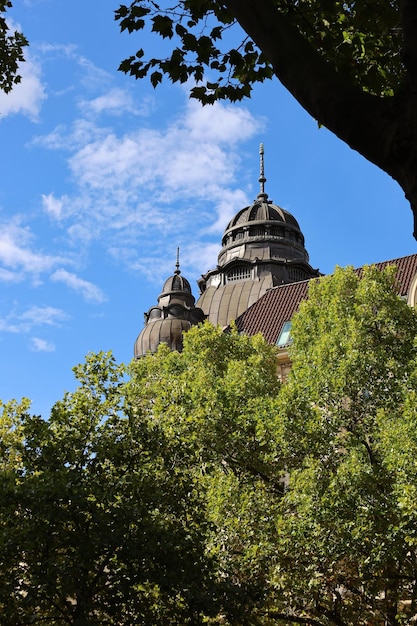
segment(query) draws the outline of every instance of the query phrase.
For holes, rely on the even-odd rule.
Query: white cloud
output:
[[[15,85],[10,93],[7,94],[0,90],[0,120],[10,115],[19,113],[28,117],[33,121],[37,121],[41,108],[42,104],[46,97],[45,87],[41,80],[41,68],[39,63],[31,57],[29,52],[25,51],[26,61],[21,64],[19,68],[19,72],[21,76],[21,82]]]
[[[185,114],[179,117],[166,130],[144,129],[119,136],[113,132],[98,137],[79,148],[77,139],[74,143],[76,149],[68,161],[74,178],[80,186],[85,205],[90,207],[89,218],[94,217],[101,222],[105,219],[110,228],[117,229],[136,222],[142,229],[149,225],[162,229],[174,203],[181,200],[184,214],[181,218],[181,209],[176,211],[176,226],[181,229],[189,222],[189,214],[198,210],[196,204],[204,205],[218,208],[218,215],[214,215],[214,222],[224,221],[223,214],[227,217],[237,210],[235,206],[225,211],[225,197],[233,195],[247,199],[235,180],[240,162],[238,144],[252,137],[259,129],[259,122],[243,109],[228,107],[222,104],[215,105],[208,114],[200,112],[200,104],[192,102],[185,107]],[[97,194],[97,201],[91,201]],[[202,131],[199,126],[203,119]]]
[[[119,115],[127,110],[132,111],[132,99],[123,89],[112,89],[107,93],[92,100],[82,102],[81,106],[87,109],[90,109],[97,113],[110,112]]]
[[[45,3],[47,3],[51,0],[23,0],[23,4],[30,7],[32,6],[36,6]]]
[[[41,199],[42,197],[42,204],[44,209],[49,215],[58,220],[61,218],[62,212],[63,202],[67,199],[65,196],[60,198],[56,198],[51,192],[50,194],[42,194]]]
[[[199,267],[201,273],[217,266],[217,259],[219,252],[219,243],[200,243],[196,244],[191,242],[190,244],[185,246],[182,251],[182,255],[186,262],[188,267]],[[198,293],[193,293],[196,298]],[[185,272],[187,271],[187,267],[185,267]]]
[[[98,241],[117,262],[143,273],[141,259],[164,256],[168,240],[175,236],[175,244],[189,241],[191,225],[195,243],[220,232],[236,211],[254,199],[246,194],[250,185],[242,176],[242,144],[260,132],[265,123],[241,106],[219,103],[203,109],[198,102],[187,100],[180,112],[162,125],[159,118],[149,118],[146,125],[138,129],[136,122],[124,123],[121,133],[117,122],[111,126],[100,125],[91,115],[111,112],[123,103],[124,91],[111,88],[107,93],[89,101],[83,100],[81,110],[84,115],[67,126],[58,126],[50,134],[35,139],[36,145],[66,153],[74,190],[71,194],[60,195],[52,190],[42,196],[42,209],[65,225],[68,235],[65,245],[86,250],[91,241]],[[136,102],[127,99],[127,109],[134,108]]]
[[[77,52],[77,46],[74,44],[59,44],[47,42],[41,42],[37,47],[40,53],[50,58],[51,56],[68,58],[69,59],[77,60],[78,53]],[[44,1],[48,2],[51,0],[46,0]]]
[[[100,140],[100,138],[105,137],[108,131],[97,126],[94,122],[84,119],[80,119],[74,121],[69,127],[64,124],[57,125],[52,131],[45,135],[34,136],[31,143],[34,146],[40,146],[52,150],[68,150],[72,151],[80,149],[89,143]]]
[[[215,213],[217,214],[217,218],[215,222],[211,224],[207,231],[208,232],[221,233],[232,218],[240,208],[244,208],[250,200],[244,191],[240,189],[225,189],[218,200],[215,205]]]
[[[54,307],[48,306],[39,306],[35,305],[28,309],[22,314],[21,314],[19,319],[25,324],[31,325],[30,327],[42,325],[55,326],[59,325],[62,321],[68,318],[68,315],[63,311]]]
[[[13,283],[22,281],[22,277],[21,273],[17,272],[10,271],[3,268],[0,268],[0,282],[9,283]]]
[[[210,142],[218,142],[220,145],[224,144],[233,145],[239,143],[243,140],[253,136],[254,130],[258,130],[266,123],[261,119],[255,119],[250,112],[246,109],[232,105],[217,104],[213,106],[203,106],[194,100],[190,100],[187,109],[187,115],[184,125],[189,130],[192,140],[205,143],[208,138]]]
[[[100,288],[90,282],[80,278],[73,274],[63,269],[59,269],[52,274],[51,279],[54,281],[62,282],[82,295],[85,300],[99,303],[106,300],[104,294]]]
[[[37,352],[51,352],[55,351],[55,345],[51,342],[41,338],[36,337],[32,337],[31,340],[31,350]]]
[[[131,180],[133,172],[137,166],[144,168],[147,156],[142,152],[140,142],[128,134],[120,139],[113,134],[108,134],[105,138],[97,140],[82,147],[70,160],[69,165],[77,181],[92,188],[111,189]]]
[[[32,328],[45,325],[50,326],[59,326],[60,323],[68,319],[68,315],[62,310],[49,306],[38,306],[36,305],[29,308],[21,314],[13,310],[3,318],[0,317],[0,331],[15,333],[25,333],[30,332]]]
[[[219,194],[219,187],[232,183],[240,160],[236,145],[252,137],[259,129],[260,123],[244,109],[218,104],[203,110],[198,103],[191,101],[186,105],[185,110],[168,128],[159,130],[145,129],[119,137],[114,133],[99,137],[76,150],[69,163],[75,178],[81,183],[93,189],[110,189],[126,187],[146,188],[160,197],[178,195],[205,197]]]
[[[85,88],[90,91],[96,89],[102,89],[104,85],[113,83],[111,74],[96,65],[89,59],[80,55],[77,55],[76,60],[83,72],[82,79],[82,83]]]
[[[97,114],[107,113],[112,115],[119,116],[129,113],[134,115],[145,116],[149,114],[153,104],[153,99],[149,97],[144,97],[139,106],[130,93],[126,90],[118,88],[113,88],[104,94],[93,99],[89,100],[82,100],[79,105],[82,111],[87,113],[91,112]]]
[[[21,226],[18,219],[14,219],[9,222],[0,225],[0,262],[10,270],[18,268],[26,274],[33,275],[37,275],[49,269],[62,259],[50,255],[32,251],[30,248],[34,238],[31,230],[27,227]]]
[[[86,244],[91,241],[94,237],[94,232],[88,226],[81,224],[74,224],[68,228],[67,232],[69,236],[70,240],[73,245]]]

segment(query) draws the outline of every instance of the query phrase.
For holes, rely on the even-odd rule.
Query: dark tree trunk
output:
[[[391,176],[399,183],[411,205],[414,216],[414,236],[417,240],[417,2],[413,0],[402,0],[402,22],[404,34],[404,51],[407,80],[395,96],[382,98],[368,94],[342,76],[314,50],[283,14],[278,11],[273,0],[223,0],[225,4],[234,15],[242,27],[264,53],[272,65],[276,76],[305,109],[320,123],[325,126],[351,147]]]

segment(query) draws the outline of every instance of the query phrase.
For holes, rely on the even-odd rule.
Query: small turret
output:
[[[195,306],[195,298],[193,297],[189,281],[181,275],[179,261],[179,248],[177,248],[176,268],[173,275],[165,281],[162,292],[159,296],[157,305],[151,307],[145,315],[145,326],[136,340],[134,347],[134,358],[142,357],[149,352],[155,353],[160,343],[165,343],[173,350],[182,351],[183,334],[193,326],[203,321],[205,317],[203,311]]]

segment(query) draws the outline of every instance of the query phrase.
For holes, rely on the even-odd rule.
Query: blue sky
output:
[[[274,202],[294,213],[304,234],[311,264],[327,274],[337,265],[362,265],[416,253],[411,211],[398,184],[315,123],[280,85],[276,79],[256,88],[252,99],[240,104],[223,104],[204,108],[189,99],[186,88],[165,82],[155,91],[146,80],[139,82],[116,71],[120,61],[143,45],[136,35],[121,34],[113,16],[118,0],[15,0],[8,17],[25,32],[31,44],[22,70],[23,82],[9,95],[0,94],[1,179],[0,190],[0,399],[31,397],[33,412],[47,416],[53,403],[75,387],[71,369],[90,351],[112,350],[118,362],[127,362],[132,358],[134,341],[143,325],[143,312],[155,304],[165,278],[174,272],[177,245],[180,249],[181,269],[198,297],[197,278],[216,264],[222,232],[228,220],[241,208],[254,200],[259,190],[259,143],[265,146],[266,191]]]

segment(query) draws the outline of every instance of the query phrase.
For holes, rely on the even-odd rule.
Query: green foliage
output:
[[[305,0],[301,2],[295,2],[292,21],[310,44],[314,46],[320,54],[334,65],[338,71],[366,90],[377,95],[391,95],[397,88],[404,74],[403,62],[401,56],[402,39],[400,25],[399,1],[384,2],[363,0],[351,0],[347,2],[315,1]]]
[[[415,353],[415,339],[417,328],[415,312],[395,294],[395,268],[390,268],[383,273],[374,267],[365,267],[361,278],[351,267],[345,270],[337,267],[333,275],[312,283],[308,301],[302,304],[300,314],[293,319],[292,331],[297,338],[291,355],[293,360],[293,376],[309,380],[309,390],[315,402],[337,409],[342,414],[351,415],[356,422],[364,422],[366,415],[373,415],[379,406],[397,406],[402,392],[404,379],[409,373],[409,364]],[[315,371],[314,377],[307,377],[310,371]]]
[[[239,100],[250,95],[252,83],[262,81],[273,76],[273,72],[265,56],[256,50],[253,42],[247,41],[226,51],[222,51],[218,46],[233,25],[234,19],[221,3],[209,1],[185,1],[173,6],[164,7],[147,1],[136,0],[129,7],[122,4],[115,14],[115,19],[119,21],[121,30],[126,30],[130,33],[141,30],[149,25],[152,31],[164,39],[169,38],[172,42],[172,51],[166,58],[144,60],[144,51],[140,48],[136,54],[124,60],[118,69],[137,78],[143,78],[149,74],[153,86],[160,82],[164,74],[173,82],[184,83],[192,78],[197,85],[190,90],[191,95],[205,103],[211,103],[219,99]],[[207,77],[204,85],[198,85]],[[152,68],[159,68],[156,73]]]
[[[280,429],[275,408],[280,389],[276,374],[276,349],[265,343],[261,336],[250,337],[238,335],[234,329],[228,334],[207,323],[186,333],[182,354],[172,352],[163,344],[157,353],[133,362],[127,397],[134,413],[157,422],[170,440],[177,446],[176,463],[181,467],[183,463],[193,472],[206,501],[206,517],[212,528],[207,544],[207,552],[217,563],[217,581],[223,601],[221,612],[223,623],[244,624],[256,623],[257,607],[264,604],[267,591],[267,578],[274,551],[275,500],[283,491],[282,475],[284,470],[276,448],[276,439]]]
[[[1,417],[0,604],[2,624],[201,624],[235,626],[306,624],[313,626],[400,626],[412,623],[417,612],[417,346],[417,316],[395,292],[395,273],[367,267],[362,274],[338,268],[333,275],[313,282],[308,299],[293,321],[293,369],[286,384],[280,385],[276,377],[276,351],[259,336],[247,337],[205,324],[185,334],[183,353],[172,352],[162,343],[157,353],[131,363],[129,380],[108,354],[91,355],[75,371],[80,387],[55,405],[48,421],[28,415],[28,402],[4,404]]]
[[[160,346],[156,355],[150,355],[133,363],[131,370],[132,377],[128,387],[128,399],[134,411],[158,422],[169,435],[180,439],[184,454],[196,455],[200,462],[207,464],[220,463],[234,471],[270,471],[271,455],[268,444],[271,429],[274,429],[273,416],[269,417],[269,408],[278,392],[279,384],[276,378],[275,349],[267,345],[260,335],[252,338],[238,335],[236,331],[227,334],[209,324],[186,332],[182,354],[171,352],[164,344]]]
[[[172,466],[170,453],[162,432],[154,425],[129,420],[122,412],[123,384],[123,368],[116,366],[110,354],[88,355],[85,364],[74,369],[81,386],[55,405],[48,421],[27,414],[26,407],[10,406],[3,420],[3,463],[0,483],[2,507],[0,513],[0,608],[2,624],[31,624],[36,623],[84,625],[95,624],[198,624],[210,584],[208,560],[204,555],[204,538],[208,526],[201,516],[197,491],[188,472]]]
[[[197,85],[191,88],[191,95],[204,103],[212,103],[217,99],[239,100],[250,95],[253,84],[272,78],[274,72],[267,51],[259,49],[241,30],[230,3],[213,0],[182,0],[174,5],[164,2],[157,5],[149,0],[135,0],[128,6],[122,4],[115,13],[115,19],[119,21],[121,30],[131,33],[147,28],[164,39],[171,40],[171,52],[163,58],[150,58],[145,61],[143,49],[122,62],[119,69],[137,78],[142,78],[149,74],[154,87],[165,74],[172,82],[185,82],[191,78]],[[353,0],[348,2],[313,0],[276,0],[263,4],[272,15],[276,10],[321,57],[349,81],[356,83],[365,91],[378,95],[391,95],[397,90],[404,76],[404,67],[401,53],[402,39],[400,24],[399,3],[395,1],[388,2]]]
[[[20,462],[23,443],[23,435],[20,422],[22,415],[26,415],[30,407],[30,401],[25,398],[19,403],[14,400],[4,404],[0,399],[0,408],[2,411],[0,417],[0,457],[3,470],[7,471],[18,467]]]
[[[12,7],[10,0],[0,0],[0,89],[6,93],[10,92],[14,85],[21,81],[21,77],[18,73],[19,64],[24,61],[23,48],[29,44],[23,34],[16,31],[11,34],[4,15],[8,8]]]
[[[178,443],[177,463],[193,470],[206,501],[206,515],[212,526],[206,550],[216,561],[225,601],[222,609],[223,623],[248,625],[303,623],[324,626],[336,625],[403,624],[416,612],[414,605],[417,563],[411,552],[417,539],[415,454],[417,450],[417,427],[415,417],[415,375],[417,316],[395,293],[395,271],[366,268],[361,277],[351,269],[336,269],[333,276],[313,282],[308,300],[293,321],[293,370],[285,386],[277,385],[273,348],[266,346],[260,337],[250,338],[224,333],[207,325],[186,334],[183,354],[172,353],[163,345],[157,354],[134,363],[128,393],[133,412],[159,424],[170,440]],[[408,440],[404,455],[401,436]]]
[[[311,616],[324,624],[406,624],[416,611],[414,600],[417,572],[412,539],[417,522],[414,512],[415,476],[413,472],[417,423],[415,419],[415,383],[417,316],[395,293],[395,276],[392,270],[365,269],[361,278],[351,269],[337,268],[334,275],[312,283],[309,297],[293,321],[293,368],[287,385],[283,389],[281,414],[286,426],[288,482],[277,527],[283,541],[277,544],[278,567],[273,582],[285,592],[287,607],[301,615]]]

